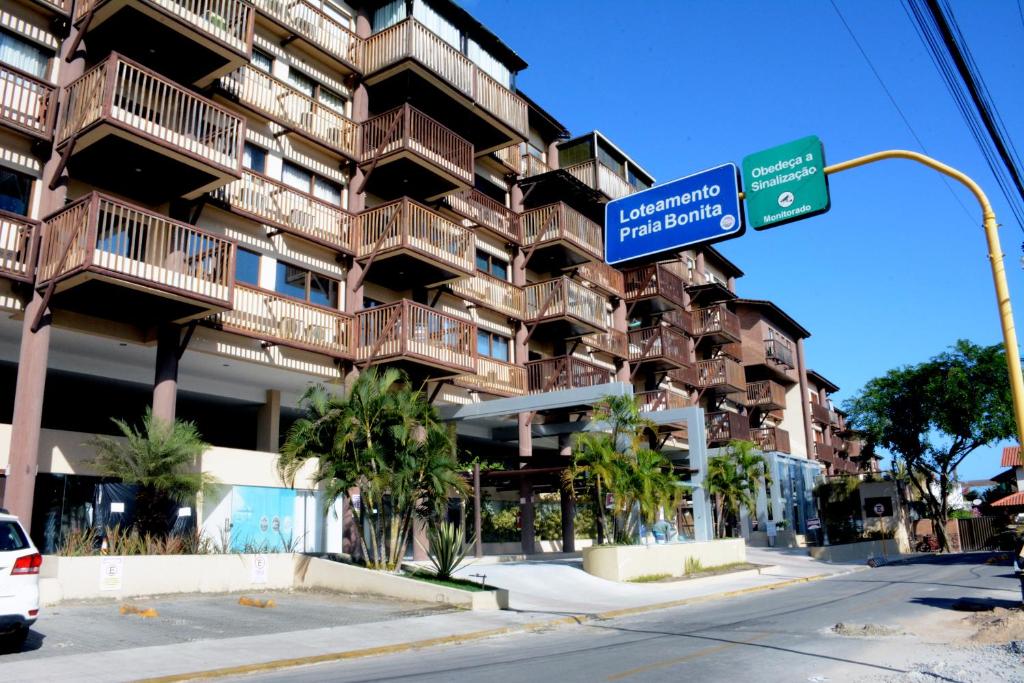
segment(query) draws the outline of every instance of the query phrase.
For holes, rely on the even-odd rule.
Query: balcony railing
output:
[[[458,375],[451,379],[455,385],[468,389],[501,396],[512,396],[523,395],[527,393],[527,373],[524,367],[518,366],[481,356],[477,358],[477,373]]]
[[[667,377],[678,386],[693,387],[699,387],[696,368],[695,366],[687,366],[679,368],[672,368],[667,371]]]
[[[45,220],[38,267],[38,282],[42,284],[54,279],[62,280],[83,271],[93,271],[107,276],[228,308],[232,305],[235,246],[231,240],[165,217],[106,195],[93,192]]]
[[[794,355],[791,342],[787,339],[777,337],[770,339],[764,339],[765,356],[766,360],[785,366],[791,369],[795,367]]]
[[[828,463],[833,463],[838,460],[833,446],[829,443],[816,442],[814,445],[815,457],[819,460]]]
[[[19,130],[38,137],[47,138],[51,135],[56,110],[56,100],[55,87],[17,69],[0,63],[0,122]]]
[[[832,409],[829,414],[829,421],[834,431],[842,432],[846,430],[846,421],[843,415]]]
[[[591,261],[576,266],[576,276],[580,279],[591,284],[611,296],[624,297],[624,282],[623,273],[617,269],[602,262]]]
[[[709,443],[723,444],[733,440],[750,440],[749,420],[746,416],[731,412],[713,412],[705,414],[705,419],[707,434],[707,439]]]
[[[473,147],[471,143],[427,115],[406,104],[367,120],[362,125],[362,160],[366,162],[398,152],[411,152],[437,166],[466,183],[472,183],[475,168]]]
[[[232,74],[221,78],[218,85],[230,96],[237,98],[240,103],[276,122],[285,128],[332,149],[349,158],[357,159],[359,139],[357,124],[342,114],[301,92],[284,82],[252,66],[244,66]]]
[[[662,316],[662,321],[667,323],[685,333],[689,336],[694,336],[693,323],[693,317],[690,311],[681,308],[677,308],[665,312]]]
[[[812,401],[810,404],[811,419],[824,425],[829,424],[830,414],[828,407]]]
[[[304,0],[252,0],[253,4],[266,16],[271,18],[325,53],[357,72],[362,71],[363,61],[363,42],[356,34],[322,11]]]
[[[639,392],[634,396],[641,412],[653,412],[687,407],[692,404],[688,397],[665,389],[652,390],[652,391]]]
[[[57,143],[63,143],[94,124],[105,121],[142,137],[145,141],[164,146],[189,157],[212,165],[237,176],[240,172],[245,125],[241,117],[210,101],[174,84],[151,71],[113,52],[107,60],[88,71],[68,86],[67,103],[61,114],[57,134]]]
[[[521,163],[520,172],[524,178],[528,178],[534,176],[543,174],[551,171],[552,169],[549,165],[531,154],[524,154],[521,158]]]
[[[853,459],[862,456],[863,446],[861,441],[857,440],[847,440],[845,450],[849,458]]]
[[[761,451],[791,453],[790,438],[786,430],[776,427],[763,427],[750,430],[750,439]]]
[[[211,38],[242,54],[249,55],[251,51],[254,17],[252,5],[243,0],[135,0],[142,4],[151,6],[185,23]],[[74,19],[76,23],[92,10],[97,10],[103,5],[114,0],[77,0]]]
[[[502,313],[517,320],[523,320],[525,316],[525,295],[523,289],[503,280],[498,279],[487,274],[479,272],[472,276],[451,282],[449,286],[453,293],[467,300],[489,309]]]
[[[530,393],[543,393],[560,390],[582,388],[604,384],[611,382],[611,371],[607,369],[571,356],[561,356],[552,358],[527,362],[528,384]]]
[[[352,237],[354,217],[338,207],[264,176],[243,170],[242,178],[211,192],[211,196],[227,205],[231,209],[336,250],[353,253]]]
[[[730,357],[720,357],[712,359],[696,361],[698,386],[704,388],[718,388],[733,392],[745,392],[746,388],[745,374],[741,365]]]
[[[410,57],[458,91],[468,97],[523,138],[528,136],[528,109],[524,100],[479,69],[471,60],[416,20],[409,18],[379,32],[367,39],[365,43],[365,72],[370,75]]]
[[[71,10],[72,0],[36,0],[36,3],[46,8],[55,10],[64,15],[69,15]]]
[[[521,161],[520,143],[514,144],[500,148],[492,152],[495,158],[511,171],[517,175],[520,173]]]
[[[468,322],[407,300],[361,311],[356,314],[357,324],[356,359],[361,362],[373,363],[407,359],[461,373],[476,373],[476,326]]]
[[[233,310],[222,312],[215,317],[215,323],[224,329],[269,342],[330,355],[334,357],[351,358],[353,354],[354,334],[354,321],[352,317],[337,311],[288,298],[273,292],[241,284],[235,284]]]
[[[451,210],[473,222],[478,226],[489,230],[512,243],[517,245],[521,243],[521,237],[519,233],[519,225],[516,214],[503,204],[475,189],[471,188],[457,191],[445,196],[445,202]]]
[[[567,167],[563,169],[591,188],[601,192],[611,199],[616,199],[630,195],[637,191],[634,187],[610,168],[597,160],[591,160]]]
[[[34,255],[32,251],[34,247],[33,235],[37,227],[37,223],[21,216],[0,210],[0,276],[27,282],[31,282],[33,274],[34,262]]]
[[[559,202],[523,212],[520,216],[521,231],[524,246],[532,248],[559,241],[568,242],[594,259],[603,261],[602,245],[603,239],[602,228],[565,204]]]
[[[749,407],[760,407],[764,409],[771,410],[782,408],[786,405],[786,392],[784,387],[776,382],[769,380],[763,380],[764,381],[751,382],[747,384],[747,396],[746,405]]]
[[[602,330],[606,329],[606,300],[594,291],[564,276],[525,287],[526,301],[526,320],[533,322],[569,317],[576,319]]]
[[[693,323],[693,331],[695,336],[712,336],[731,339],[733,341],[739,341],[741,337],[741,327],[738,315],[728,310],[723,303],[708,307],[695,309],[692,313]]]
[[[356,254],[357,258],[367,258],[376,251],[380,256],[392,251],[410,250],[457,271],[469,274],[474,272],[475,242],[472,232],[422,205],[406,198],[364,211],[360,214]]]
[[[629,345],[627,333],[615,330],[607,330],[609,331],[589,334],[581,338],[583,344],[593,349],[607,353],[618,358],[627,358],[629,354]]]
[[[623,271],[625,283],[625,298],[629,301],[645,300],[655,298],[661,298],[668,304],[680,307],[685,306],[684,287],[682,280],[668,268],[660,264],[653,264],[646,266]]]
[[[629,331],[629,361],[636,363],[640,363],[648,361],[660,361],[675,366],[683,366],[690,365],[689,343],[686,337],[670,327],[662,326],[657,326]]]

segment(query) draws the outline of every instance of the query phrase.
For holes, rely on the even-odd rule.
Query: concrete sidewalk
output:
[[[42,677],[78,681],[125,681],[164,677],[170,680],[186,680],[199,672],[219,671],[210,675],[239,675],[257,671],[398,652],[414,648],[449,644],[518,632],[550,628],[668,606],[677,606],[785,586],[860,569],[863,565],[827,565],[800,554],[774,550],[747,549],[750,562],[773,565],[771,569],[759,575],[747,572],[665,584],[618,584],[587,575],[570,561],[552,562],[531,561],[465,568],[464,573],[487,573],[489,583],[512,589],[512,610],[501,612],[457,612],[320,628],[312,611],[308,629],[229,637],[213,637],[142,647],[112,642],[107,650],[65,655],[58,652],[32,658],[0,657],[3,681],[35,681]]]

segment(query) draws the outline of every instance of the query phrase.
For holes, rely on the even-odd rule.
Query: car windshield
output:
[[[28,547],[28,542],[18,524],[12,521],[0,521],[0,552],[15,551],[22,550]]]

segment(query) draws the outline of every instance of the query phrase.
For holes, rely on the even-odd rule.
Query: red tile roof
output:
[[[991,504],[994,506],[1024,506],[1024,492],[1018,492],[1009,495]]]
[[[1017,467],[1024,466],[1024,462],[1021,461],[1020,454],[1020,445],[1016,446],[1012,446],[1004,447],[1002,455],[1001,467]]]

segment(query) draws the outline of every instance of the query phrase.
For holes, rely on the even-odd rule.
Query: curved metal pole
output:
[[[983,221],[1002,330],[1019,443],[1024,443],[1024,376],[1022,376],[1020,356],[1005,271],[1002,251],[997,231],[998,226],[995,214],[985,193],[975,181],[960,171],[923,154],[906,150],[885,150],[824,167],[825,174],[833,174],[885,159],[905,159],[918,162],[960,182],[972,192],[982,209]]]

